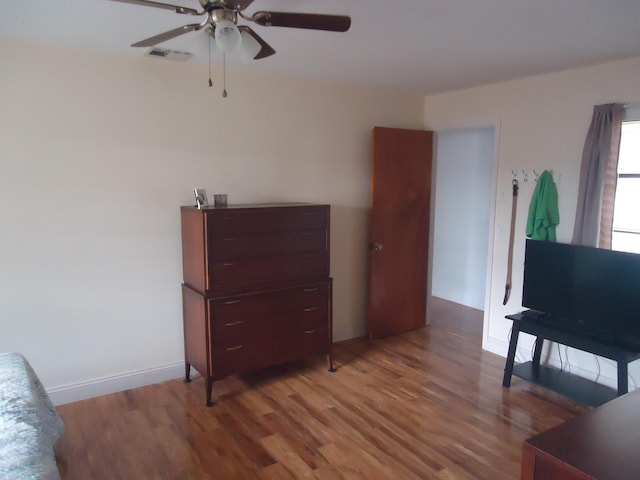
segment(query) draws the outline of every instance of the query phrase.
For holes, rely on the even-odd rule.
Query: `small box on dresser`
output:
[[[321,353],[326,354],[328,367],[332,372],[332,280],[329,275],[330,248],[329,243],[330,206],[307,204],[257,204],[212,208],[181,207],[183,274],[183,310],[185,353],[185,381],[190,381],[191,366],[204,377],[207,405],[212,405],[212,381],[229,376]]]

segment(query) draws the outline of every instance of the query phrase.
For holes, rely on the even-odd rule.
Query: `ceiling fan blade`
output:
[[[255,60],[264,58],[272,55],[277,52],[268,44],[256,33],[251,28],[247,26],[242,25],[237,27],[241,32],[243,31],[249,34],[261,45],[261,49],[255,57],[253,57]]]
[[[242,11],[252,4],[254,0],[222,0],[223,5],[228,8],[238,11]]]
[[[329,31],[344,32],[349,30],[352,19],[348,16],[337,15],[315,14],[280,12],[257,12],[252,16],[252,20],[256,23],[263,26],[274,26],[321,30]]]
[[[117,1],[122,3],[126,3],[152,7],[166,9],[171,10],[177,13],[184,14],[201,15],[205,12],[199,12],[196,10],[191,8],[157,2],[149,0],[111,0],[113,1]]]
[[[192,31],[196,31],[202,29],[202,24],[195,23],[176,28],[135,43],[130,46],[135,47],[150,47],[162,42]]]

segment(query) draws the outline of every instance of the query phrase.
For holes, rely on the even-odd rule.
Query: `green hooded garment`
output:
[[[539,240],[556,241],[556,235],[555,228],[559,223],[558,200],[557,190],[551,174],[545,169],[539,177],[530,204],[526,232],[526,236],[534,240]]]

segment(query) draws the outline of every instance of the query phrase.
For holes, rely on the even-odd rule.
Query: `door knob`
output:
[[[383,249],[383,244],[377,242],[373,242],[375,243],[370,244],[370,250],[375,251],[382,251]]]

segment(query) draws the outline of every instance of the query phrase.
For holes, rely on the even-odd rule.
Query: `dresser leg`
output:
[[[191,381],[190,375],[191,367],[190,363],[186,362],[185,363],[185,376],[184,383],[190,383]]]
[[[329,353],[327,355],[327,363],[328,371],[332,373],[336,372],[337,371],[336,368],[334,368],[333,364],[332,355],[333,354]]]
[[[213,380],[207,377],[205,385],[206,391],[206,406],[208,407],[212,407],[216,404],[212,401],[212,394]]]

